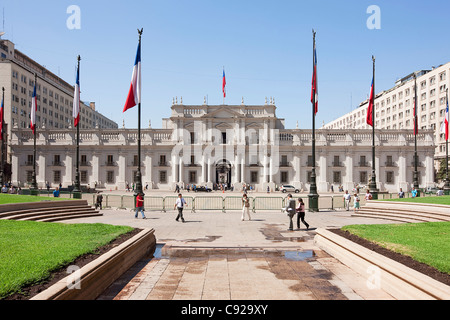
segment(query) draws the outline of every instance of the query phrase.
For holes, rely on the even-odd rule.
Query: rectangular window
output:
[[[258,171],[251,171],[251,183],[258,183]]]
[[[80,179],[81,183],[86,184],[88,183],[88,172],[86,171],[81,171],[80,174]]]
[[[392,171],[387,171],[386,174],[386,183],[389,184],[393,184],[394,182],[394,172]]]
[[[59,183],[57,184],[61,183],[61,171],[58,170],[53,172],[54,173],[53,176],[53,182],[55,183]]]
[[[114,159],[113,155],[108,155],[107,158],[107,165],[110,166],[114,165]]]
[[[107,183],[112,184],[116,181],[115,180],[114,171],[107,171]]]
[[[368,184],[368,177],[367,172],[363,171],[364,172],[360,172],[360,179],[359,179],[361,184]]]
[[[189,171],[189,183],[194,184],[198,183],[197,182],[197,172],[195,171]]]
[[[284,171],[282,171],[281,174],[281,183],[288,183],[288,172]]]
[[[333,172],[333,183],[338,184],[342,183],[341,182],[341,173],[340,171],[337,171]]]
[[[159,180],[161,184],[163,184],[167,183],[167,171],[160,171],[159,174]]]
[[[33,171],[27,171],[26,174],[27,179],[27,183],[31,183],[33,179]]]

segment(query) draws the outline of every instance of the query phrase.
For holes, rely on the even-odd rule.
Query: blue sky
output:
[[[227,78],[227,104],[240,104],[243,96],[247,105],[263,105],[266,97],[274,97],[278,108],[277,115],[286,119],[286,128],[295,128],[297,120],[303,129],[311,129],[312,28],[317,32],[319,87],[319,113],[316,120],[318,124],[327,123],[354,109],[368,96],[372,79],[372,54],[377,57],[376,92],[391,88],[396,80],[416,70],[427,69],[449,62],[450,43],[447,39],[449,2],[444,0],[417,1],[413,0],[380,1],[352,0],[345,1],[261,0],[166,0],[162,1],[48,0],[3,0],[0,5],[4,9],[6,38],[13,41],[17,48],[70,83],[75,83],[76,56],[81,55],[81,75],[82,101],[95,101],[99,111],[122,125],[124,119],[127,128],[137,128],[137,109],[122,113],[129,88],[138,40],[137,29],[143,27],[142,52],[143,93],[142,100],[142,125],[146,128],[150,119],[154,128],[161,128],[161,118],[170,117],[172,98],[182,96],[184,104],[194,105],[203,103],[203,97],[207,96],[209,105],[222,104],[222,68],[225,67]],[[66,12],[69,5],[78,5],[81,11],[81,30],[69,30],[65,23],[71,15]],[[371,15],[366,12],[369,5],[378,5],[381,11],[381,30],[368,30],[366,23]]]

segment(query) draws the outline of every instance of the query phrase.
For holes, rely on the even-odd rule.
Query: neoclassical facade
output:
[[[312,165],[312,130],[286,129],[283,119],[277,117],[275,103],[271,100],[268,104],[255,106],[239,105],[205,105],[189,106],[173,101],[171,118],[163,119],[162,129],[147,128],[141,131],[141,163],[143,182],[149,189],[174,190],[175,186],[190,184],[211,186],[220,182],[238,189],[245,183],[262,192],[283,184],[290,184],[301,190],[308,191]],[[81,129],[80,158],[81,185],[109,189],[124,189],[133,183],[138,164],[138,129]],[[372,130],[333,130],[316,130],[316,167],[318,192],[327,192],[342,186],[346,189],[367,185],[372,171]],[[413,180],[415,136],[408,130],[376,131],[376,172],[378,187],[381,191],[397,192],[399,188],[410,191]],[[45,187],[47,182],[54,187],[61,183],[64,187],[72,185],[75,175],[76,133],[74,129],[58,130],[39,130],[37,140],[37,180],[40,187]],[[11,144],[12,154],[12,182],[23,187],[31,180],[33,169],[33,138],[31,130],[16,128],[12,130]],[[419,163],[420,187],[426,187],[434,185],[434,131],[423,130],[417,137]]]

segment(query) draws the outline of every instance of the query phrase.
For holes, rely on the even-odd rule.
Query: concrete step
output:
[[[66,207],[48,208],[49,209],[42,208],[36,209],[18,210],[9,212],[1,213],[0,214],[0,219],[8,219],[13,220],[20,217],[30,217],[30,216],[42,214],[47,213],[70,212],[75,212],[79,210],[83,210],[90,209],[92,207],[84,205],[86,206],[70,206]]]
[[[368,212],[364,213],[360,212],[361,213],[352,214],[352,217],[362,217],[366,218],[383,219],[397,222],[410,223],[411,223],[432,222],[430,221],[425,219],[421,219],[410,217],[399,216],[394,214],[388,215],[390,214],[381,214],[373,212]]]
[[[430,213],[426,213],[410,211],[409,212],[401,211],[394,209],[391,210],[385,209],[361,208],[359,213],[361,214],[381,216],[390,216],[400,218],[415,220],[425,222],[429,222],[450,221],[450,217],[447,217]]]
[[[71,217],[77,216],[82,217],[89,215],[101,215],[98,211],[92,210],[79,210],[77,211],[66,212],[52,213],[45,213],[35,214],[32,216],[24,217],[20,217],[16,219],[11,219],[9,220],[26,221],[41,221],[47,219],[54,219],[65,220]]]
[[[402,202],[373,201],[368,201],[364,208],[381,209],[395,210],[399,211],[412,212],[428,213],[442,216],[446,218],[450,218],[450,206],[433,204],[406,203]]]
[[[92,213],[86,213],[74,214],[66,216],[59,216],[55,217],[45,218],[42,219],[42,217],[38,220],[36,221],[43,222],[53,222],[64,221],[69,220],[86,218],[91,217],[103,216],[104,215],[98,212],[94,212]]]

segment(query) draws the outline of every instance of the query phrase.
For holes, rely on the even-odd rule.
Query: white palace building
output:
[[[271,99],[264,105],[253,106],[243,105],[221,105],[211,106],[206,104],[194,106],[173,103],[171,117],[163,120],[163,129],[148,128],[141,131],[142,148],[141,159],[143,187],[148,185],[148,189],[173,190],[177,184],[181,186],[188,184],[213,186],[218,183],[225,183],[239,191],[244,183],[262,192],[284,184],[290,184],[303,191],[308,192],[312,165],[312,130],[285,129],[284,119],[277,118],[275,102]],[[137,129],[107,129],[96,128],[81,130],[80,155],[80,169],[81,185],[109,189],[124,189],[133,183],[138,164]],[[357,129],[316,129],[316,168],[318,192],[327,192],[340,186],[350,191],[357,185],[362,187],[368,184],[372,169],[372,130]],[[376,178],[380,191],[396,192],[401,188],[410,191],[413,181],[415,137],[410,130],[383,130],[376,132]],[[71,186],[75,177],[76,129],[38,129],[36,172],[39,188],[45,188],[47,181],[53,188],[61,183],[65,187]],[[15,126],[12,130],[11,141],[12,183],[25,188],[31,182],[33,170],[33,136],[31,130]],[[417,137],[419,164],[420,186],[424,188],[434,185],[434,159],[435,147],[433,130],[422,130]]]

